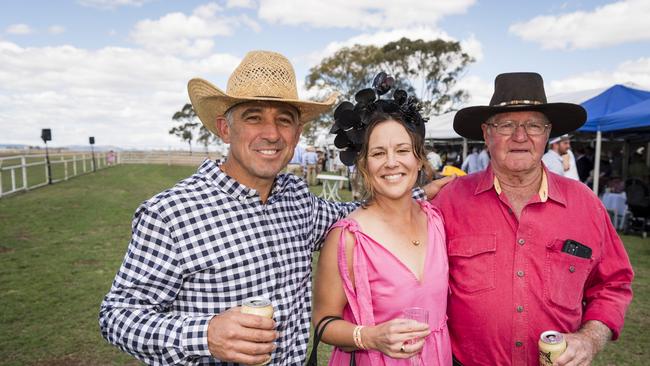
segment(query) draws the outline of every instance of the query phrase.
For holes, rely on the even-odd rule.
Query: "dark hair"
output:
[[[371,134],[377,126],[386,121],[396,121],[405,129],[410,138],[413,150],[413,154],[420,163],[425,161],[424,141],[421,135],[409,128],[407,124],[403,119],[403,115],[399,113],[395,113],[375,112],[370,118],[365,132],[359,153],[356,158],[356,165],[358,172],[357,179],[360,179],[363,187],[362,199],[364,207],[371,203],[374,198],[375,193],[370,181],[370,175],[368,171],[367,160],[368,156],[369,140]]]
[[[421,104],[416,96],[409,96],[404,89],[396,89],[393,93],[393,98],[383,98],[391,89],[395,83],[394,78],[381,71],[376,75],[371,88],[362,89],[355,94],[356,105],[348,101],[341,102],[337,107],[334,113],[334,124],[329,132],[335,134],[334,145],[341,150],[339,157],[343,164],[349,166],[354,165],[363,144],[363,139],[366,134],[366,130],[371,121],[376,119],[375,114],[382,114],[392,116],[402,122],[406,128],[419,134],[423,137],[425,133],[424,123],[429,119],[420,115]]]

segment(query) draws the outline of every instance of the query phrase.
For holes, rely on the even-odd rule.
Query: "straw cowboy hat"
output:
[[[313,120],[321,114],[330,110],[336,100],[337,94],[330,95],[325,102],[319,102],[300,100],[298,96],[294,69],[287,58],[278,53],[267,51],[250,51],[230,76],[225,92],[204,79],[194,78],[188,82],[188,93],[195,112],[206,128],[218,135],[215,124],[216,117],[224,115],[231,107],[244,102],[253,101],[274,101],[287,103],[295,107],[300,113],[300,121],[304,123]]]
[[[550,137],[556,137],[575,130],[583,125],[587,117],[585,109],[580,105],[569,103],[547,103],[542,77],[538,73],[524,72],[506,73],[498,75],[495,80],[495,90],[490,102],[489,106],[475,106],[462,109],[457,112],[454,118],[454,130],[460,135],[469,139],[482,140],[483,136],[481,125],[487,121],[491,116],[498,113],[524,111],[538,111],[546,115],[552,125]]]

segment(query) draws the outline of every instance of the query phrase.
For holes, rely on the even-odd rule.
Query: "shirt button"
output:
[[[523,306],[519,305],[521,306],[517,306],[516,310],[520,313],[523,312],[524,309]]]
[[[573,273],[575,272],[575,267],[572,265],[570,265],[569,270],[572,274]]]
[[[524,344],[520,341],[516,341],[515,344],[516,347],[520,347]]]
[[[518,271],[517,270],[516,275],[519,277],[523,277],[524,275],[524,271],[520,271],[522,270]]]
[[[521,238],[519,239],[517,240],[519,241],[517,241],[519,245],[524,245],[525,243],[525,239]]]

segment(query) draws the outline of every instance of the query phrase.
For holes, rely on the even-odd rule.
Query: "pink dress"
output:
[[[427,201],[418,201],[428,218],[428,242],[424,274],[420,282],[414,273],[386,248],[361,231],[356,221],[346,218],[336,223],[332,228],[339,227],[343,228],[339,241],[338,254],[338,264],[348,302],[343,312],[343,318],[355,324],[368,325],[375,325],[401,316],[402,310],[409,307],[417,307],[429,309],[429,323],[432,333],[426,338],[424,347],[420,355],[422,365],[432,366],[439,365],[452,365],[452,356],[449,335],[446,322],[446,310],[448,290],[448,263],[445,244],[445,235],[441,214]],[[409,359],[394,359],[378,351],[356,351],[356,364],[360,366],[409,365]],[[353,266],[355,282],[353,287],[348,273],[345,246],[345,231],[351,232],[355,239]],[[348,366],[350,361],[350,354],[335,347],[329,365],[334,366]]]

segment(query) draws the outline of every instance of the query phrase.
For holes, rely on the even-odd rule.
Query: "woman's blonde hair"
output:
[[[401,114],[392,114],[381,112],[376,112],[370,119],[364,135],[363,143],[356,160],[357,175],[356,179],[361,180],[363,190],[361,199],[363,203],[362,206],[366,206],[371,203],[375,196],[375,192],[371,182],[367,164],[368,164],[369,139],[371,134],[377,126],[384,122],[391,121],[395,121],[399,123],[403,126],[410,138],[413,150],[413,153],[422,166],[425,160],[424,140],[421,135],[408,128],[406,124],[403,120]]]

